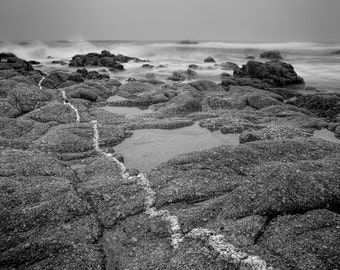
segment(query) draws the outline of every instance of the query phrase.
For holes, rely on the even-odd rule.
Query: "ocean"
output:
[[[111,77],[123,80],[131,77],[143,79],[146,73],[154,73],[157,79],[166,79],[174,70],[187,70],[189,63],[198,65],[202,68],[197,71],[200,79],[208,79],[216,82],[220,82],[219,76],[223,71],[232,74],[232,71],[226,71],[211,63],[203,63],[204,59],[209,56],[213,57],[217,63],[227,62],[234,62],[240,66],[246,63],[245,56],[255,56],[256,60],[264,61],[258,58],[260,53],[267,50],[279,50],[285,61],[293,65],[297,73],[305,79],[306,85],[315,87],[324,91],[340,91],[340,55],[330,53],[340,49],[340,43],[324,43],[298,42],[276,43],[242,43],[219,41],[201,41],[197,44],[180,44],[175,41],[95,41],[75,40],[71,41],[29,41],[16,42],[0,41],[0,52],[14,52],[18,57],[28,60],[35,60],[42,63],[34,68],[47,72],[57,69],[70,69],[66,66],[50,64],[52,60],[62,60],[67,61],[77,54],[85,54],[91,52],[99,52],[107,50],[114,54],[121,54],[150,60],[149,64],[155,67],[151,69],[141,69],[142,63],[131,62],[124,64],[126,71],[115,73],[109,73]]]

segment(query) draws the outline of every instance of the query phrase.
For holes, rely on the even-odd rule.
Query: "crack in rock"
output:
[[[115,163],[117,164],[121,171],[122,177],[125,179],[135,179],[143,188],[146,193],[145,206],[145,213],[151,218],[156,217],[160,217],[170,225],[171,239],[171,243],[174,249],[178,249],[179,243],[183,241],[183,237],[181,232],[181,228],[179,224],[178,217],[170,214],[168,210],[158,210],[153,206],[155,202],[155,193],[150,186],[150,182],[145,174],[141,173],[137,176],[130,176],[124,164],[114,157],[109,153],[107,153],[100,149],[99,142],[99,137],[98,122],[95,120],[91,121],[93,126],[94,134],[93,141],[93,145],[95,149],[98,153],[102,154],[109,158],[112,158]]]
[[[67,99],[66,94],[64,90],[62,90],[61,93],[62,93],[63,103],[66,105],[70,106],[73,111],[75,112],[76,116],[76,123],[79,123],[80,121],[80,115],[78,109],[70,103],[66,101]]]
[[[216,251],[223,257],[229,260],[232,260],[235,264],[239,265],[239,269],[242,270],[250,269],[255,270],[279,270],[272,267],[267,265],[267,264],[264,260],[257,256],[250,255],[244,252],[239,250],[231,244],[226,242],[225,236],[217,234],[211,230],[200,228],[195,228],[191,232],[185,236],[198,239],[205,239],[212,248]]]

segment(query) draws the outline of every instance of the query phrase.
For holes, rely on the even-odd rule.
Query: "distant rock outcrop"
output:
[[[215,59],[209,56],[210,57],[205,58],[204,61],[206,63],[215,63],[216,62]]]
[[[30,71],[34,71],[34,69],[30,63],[24,60],[17,57],[12,53],[0,53],[0,70],[8,70],[13,69],[15,70],[23,75],[27,75]]]
[[[296,74],[292,65],[278,60],[274,60],[264,63],[253,61],[249,61],[238,70],[234,70],[234,76],[240,78],[246,77],[259,79],[259,80],[272,86],[284,86],[294,84],[300,84],[304,83],[303,79]]]
[[[283,57],[282,57],[280,52],[277,50],[270,50],[272,51],[267,51],[260,54],[260,58],[273,59],[283,59]]]
[[[132,60],[140,62],[144,61],[134,57],[130,57],[119,54],[117,55],[112,54],[108,51],[105,50],[100,53],[89,53],[85,55],[77,55],[73,56],[72,60],[70,61],[69,66],[74,67],[97,66],[110,68],[110,71],[119,71],[124,70],[124,66],[120,63],[125,63]]]

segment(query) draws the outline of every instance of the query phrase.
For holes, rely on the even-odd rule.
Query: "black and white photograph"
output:
[[[340,270],[340,0],[64,0],[0,0],[0,270]]]

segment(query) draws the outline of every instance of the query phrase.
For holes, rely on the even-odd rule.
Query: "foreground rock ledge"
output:
[[[320,140],[309,139],[280,141],[260,141],[241,145],[233,149],[223,146],[206,151],[189,153],[175,158],[154,169],[148,176],[150,186],[155,192],[155,206],[159,211],[166,210],[179,219],[181,240],[175,250],[171,244],[172,235],[169,231],[169,224],[157,216],[151,217],[145,213],[145,204],[150,195],[136,179],[124,179],[117,164],[104,156],[95,155],[80,162],[65,163],[37,151],[5,150],[0,153],[1,213],[1,267],[7,269],[140,269],[253,269],[339,269],[339,247],[340,217],[338,212],[340,201],[340,146]],[[254,268],[263,264],[267,268]],[[246,264],[252,268],[243,268]]]

